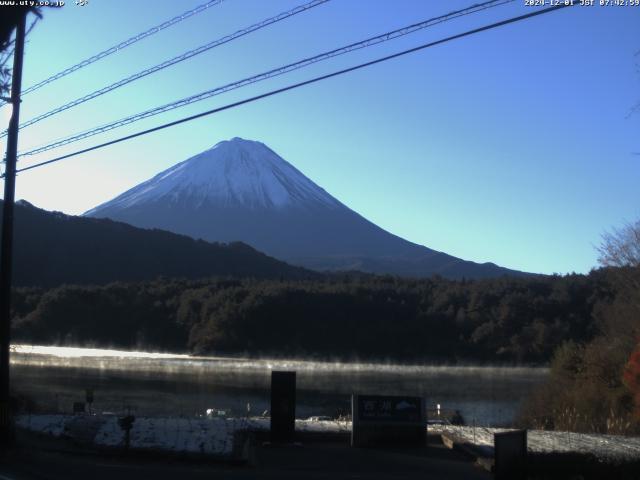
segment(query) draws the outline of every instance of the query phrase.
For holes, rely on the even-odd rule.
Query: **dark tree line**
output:
[[[258,355],[393,359],[404,361],[515,363],[544,363],[549,361],[557,347],[567,341],[586,342],[593,338],[598,327],[593,313],[611,304],[616,294],[605,269],[586,275],[451,281],[442,279],[413,280],[390,277],[347,275],[300,281],[217,279],[205,281],[162,279],[139,283],[114,283],[104,286],[61,286],[49,290],[17,289],[14,303],[14,341],[19,342],[64,344],[185,351],[201,354],[238,353]]]

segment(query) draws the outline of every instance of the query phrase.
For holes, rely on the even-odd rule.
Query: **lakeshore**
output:
[[[90,388],[96,393],[92,411],[122,413],[129,410],[140,416],[179,416],[196,417],[211,409],[220,410],[231,416],[259,415],[269,409],[269,386],[271,370],[296,370],[298,396],[296,416],[302,419],[314,416],[339,417],[350,413],[350,397],[352,393],[417,395],[423,397],[429,410],[435,410],[438,404],[446,411],[459,411],[466,423],[488,426],[511,426],[517,415],[519,407],[530,391],[547,378],[548,370],[544,368],[512,367],[410,365],[363,362],[325,362],[308,360],[258,359],[231,357],[196,357],[163,353],[133,352],[114,350],[21,345],[12,347],[12,380],[16,393],[32,398],[41,413],[71,413],[73,402],[84,401],[85,389]]]

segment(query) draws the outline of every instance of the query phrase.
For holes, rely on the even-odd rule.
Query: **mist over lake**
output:
[[[269,391],[271,370],[295,370],[297,374],[297,417],[304,418],[313,415],[335,416],[350,413],[350,397],[351,393],[390,395],[418,395],[424,397],[428,408],[435,408],[438,403],[443,409],[460,411],[466,423],[490,425],[507,425],[513,422],[521,403],[528,393],[547,378],[547,368],[512,367],[403,365],[387,363],[325,362],[305,360],[255,359],[236,357],[201,357],[112,350],[18,345],[13,347],[11,372],[14,392],[30,396],[41,410],[71,412],[73,401],[85,401],[85,389],[93,388],[95,397],[92,411],[119,413],[129,409],[141,416],[171,415],[200,416],[209,408],[225,411],[231,415],[258,415],[269,409]]]

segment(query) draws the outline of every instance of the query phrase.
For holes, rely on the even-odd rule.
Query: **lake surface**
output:
[[[12,390],[32,397],[40,408],[52,412],[70,412],[74,401],[84,401],[86,388],[94,389],[93,411],[121,413],[128,410],[143,416],[170,415],[202,415],[208,408],[229,411],[234,415],[258,415],[269,409],[271,370],[295,370],[297,374],[297,417],[304,418],[314,415],[336,416],[350,413],[350,394],[412,395],[425,397],[427,408],[435,408],[438,403],[446,410],[459,410],[468,424],[506,426],[512,423],[524,398],[548,377],[548,368],[403,365],[380,363],[353,363],[219,357],[202,357],[95,349],[14,345],[11,356]]]

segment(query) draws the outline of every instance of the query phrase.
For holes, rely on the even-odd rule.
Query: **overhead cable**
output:
[[[21,92],[22,96],[32,92],[50,83],[74,72],[119,51],[132,45],[143,39],[155,34],[184,20],[200,13],[223,2],[225,0],[211,0],[205,3],[172,18],[166,21],[117,44],[86,59],[51,76],[29,87]],[[4,101],[0,106],[7,104]]]
[[[331,0],[312,0],[312,1],[298,6],[274,16],[268,18],[246,28],[239,30],[234,33],[215,40],[188,51],[154,66],[141,71],[67,103],[35,117],[21,124],[19,128],[25,128],[49,117],[98,97],[142,78],[188,59],[256,31],[330,1]],[[6,131],[0,134],[0,138],[6,136]]]
[[[220,107],[193,115],[103,143],[28,166],[17,170],[17,172],[23,172],[92,151],[129,140],[177,125],[237,107],[246,104],[328,79],[393,59],[444,43],[496,28],[572,6],[572,4],[561,4],[539,10],[481,27],[425,44],[393,54],[347,68],[274,90]]]
[[[215,88],[154,108],[69,136],[51,143],[19,154],[20,157],[34,155],[91,137],[138,121],[153,116],[252,84],[285,74],[337,56],[391,40],[443,22],[515,1],[516,0],[494,0],[478,4],[392,31],[336,49],[258,74],[220,87]]]

